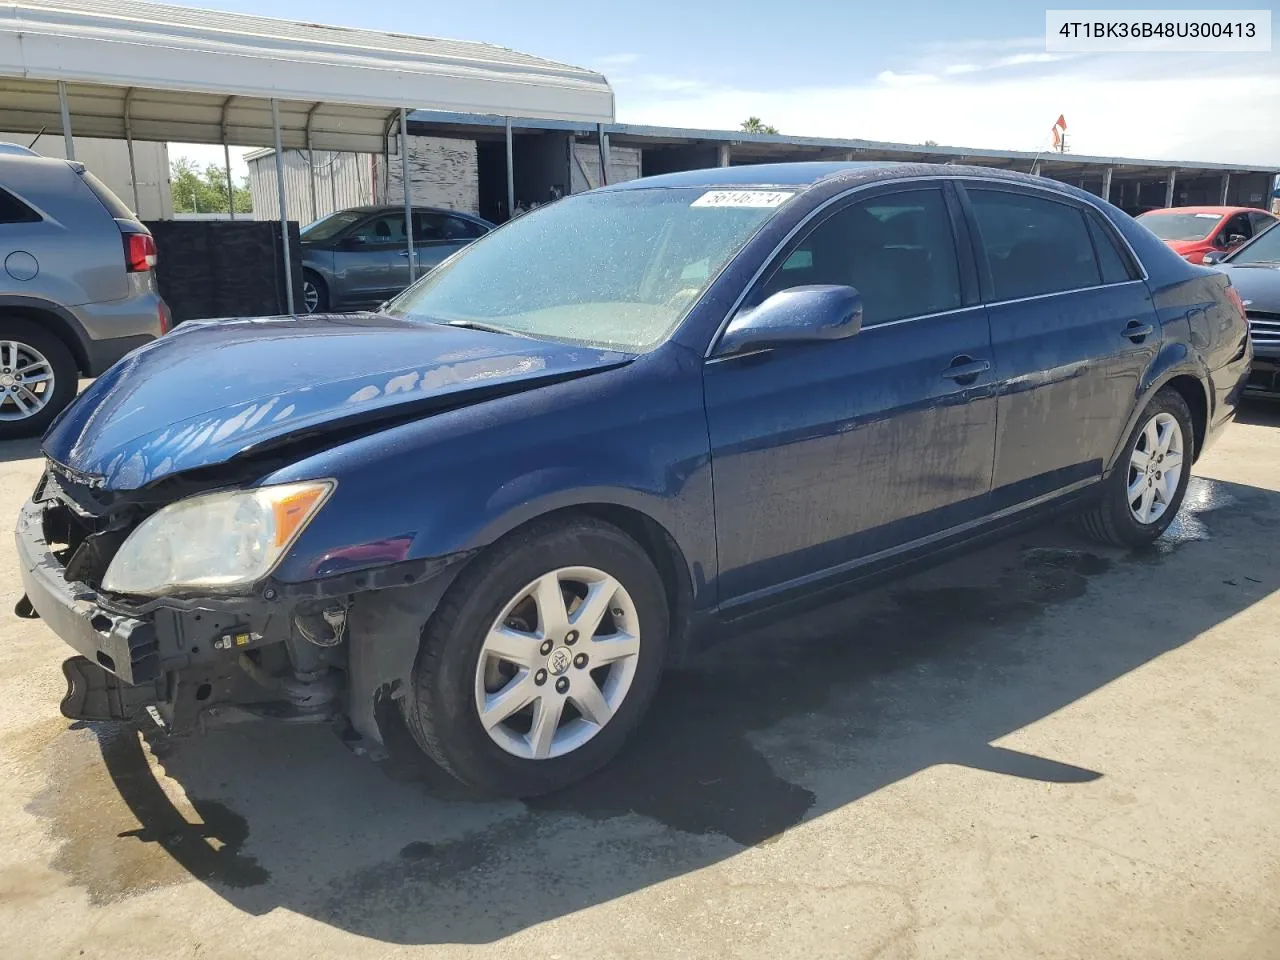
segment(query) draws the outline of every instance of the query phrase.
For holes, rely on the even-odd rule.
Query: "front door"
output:
[[[339,245],[334,255],[335,277],[342,295],[337,299],[343,307],[369,307],[378,305],[407,284],[407,245],[404,211],[390,211],[371,217],[352,229]],[[405,277],[402,283],[399,278],[402,271]]]
[[[975,223],[980,275],[987,304],[1000,391],[992,500],[995,509],[1012,506],[1099,478],[1133,409],[1141,378],[1160,346],[1160,327],[1150,295],[1132,259],[1104,218],[1085,204],[1030,188],[970,184],[964,188]]]
[[[865,193],[820,221],[788,246],[744,303],[745,309],[790,286],[845,283],[858,289],[864,300],[864,329],[847,340],[788,346],[749,355],[711,358],[703,376],[711,446],[722,605],[730,606],[845,572],[881,553],[981,516],[990,487],[995,426],[991,343],[984,309],[978,305],[970,255],[958,256],[955,230],[966,229],[939,186]]]

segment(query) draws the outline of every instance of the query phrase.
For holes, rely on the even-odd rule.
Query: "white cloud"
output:
[[[1155,53],[1135,58],[1104,57],[1022,61],[1002,69],[978,68],[973,60],[955,64],[960,70],[935,65],[934,72],[886,70],[870,80],[840,85],[758,89],[700,84],[666,77],[667,88],[617,83],[619,121],[663,125],[732,129],[753,114],[788,134],[920,143],[929,138],[942,144],[992,149],[1036,150],[1044,146],[1052,122],[1061,112],[1069,119],[1069,145],[1076,154],[1276,166],[1280,151],[1280,69],[1270,58],[1183,58]]]

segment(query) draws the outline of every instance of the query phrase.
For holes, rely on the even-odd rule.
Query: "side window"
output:
[[[457,217],[446,217],[447,222],[445,227],[446,237],[450,239],[473,239],[483,235],[484,231],[480,225],[468,220]]]
[[[1252,235],[1248,214],[1241,213],[1231,217],[1219,233],[1224,243],[1230,244],[1232,237],[1238,236],[1248,240]]]
[[[1276,219],[1263,212],[1250,213],[1253,230],[1253,235],[1257,235],[1266,230],[1276,222]]]
[[[1009,300],[1095,286],[1101,284],[1101,274],[1083,212],[1073,205],[1017,193],[969,187],[968,192],[977,224],[980,241],[988,260],[993,288],[990,296],[995,300]]]
[[[853,286],[862,294],[865,326],[955,309],[962,305],[957,258],[950,219],[940,188],[929,188],[889,194],[857,202],[827,217],[791,248],[751,301],[756,303],[781,290],[801,285],[832,284]]]
[[[6,224],[36,222],[40,221],[41,217],[27,205],[4,189],[0,188],[0,224]]]
[[[1134,271],[1127,256],[1121,251],[1111,231],[1103,226],[1094,215],[1088,214],[1086,219],[1097,257],[1103,283],[1107,284],[1120,283],[1139,278]]]
[[[405,243],[404,214],[400,212],[380,215],[365,222],[355,229],[349,236],[353,238],[357,238],[368,244],[374,244]]]
[[[477,225],[458,217],[428,212],[414,212],[415,241],[427,242],[436,241],[454,241],[478,237],[482,232]]]

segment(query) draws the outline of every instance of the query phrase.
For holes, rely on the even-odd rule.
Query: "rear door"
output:
[[[414,235],[420,276],[484,233],[480,225],[466,219],[435,211],[414,211]]]
[[[982,289],[990,320],[999,391],[992,505],[999,510],[1099,478],[1133,407],[1140,379],[1159,348],[1160,329],[1151,298],[1137,264],[1108,221],[1088,204],[1036,188],[976,181],[962,187],[972,223]]]
[[[779,290],[810,284],[843,284],[858,287],[864,302],[863,329],[851,338],[710,359],[705,366],[704,387],[712,454],[721,603],[753,601],[786,587],[837,574],[887,551],[982,515],[990,485],[995,422],[990,336],[984,309],[979,304],[967,237],[958,247],[954,231],[965,229],[958,208],[937,184],[863,192],[801,233],[781,254],[743,303],[746,310]]]

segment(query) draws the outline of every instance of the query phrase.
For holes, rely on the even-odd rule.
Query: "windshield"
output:
[[[1161,212],[1145,214],[1138,219],[1161,240],[1172,241],[1193,241],[1205,239],[1223,219],[1222,214],[1208,213],[1172,213]]]
[[[311,241],[320,241],[330,239],[365,216],[366,212],[351,210],[333,213],[314,221],[301,229],[300,234],[300,239]]]
[[[1232,264],[1237,265],[1256,263],[1265,263],[1269,264],[1280,263],[1280,229],[1277,229],[1277,224],[1272,224],[1251,243],[1243,247],[1227,260]]]
[[[661,344],[731,258],[792,193],[780,191],[680,189],[651,188],[594,193],[565,198],[524,215],[483,238],[392,301],[387,310],[394,315],[434,322],[477,322],[521,334],[639,353]]]

